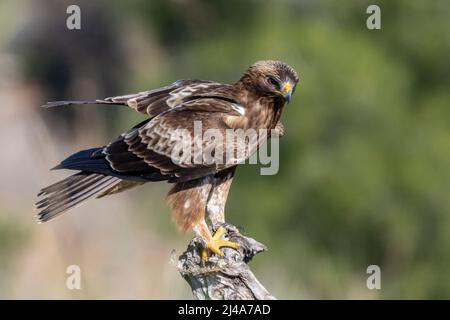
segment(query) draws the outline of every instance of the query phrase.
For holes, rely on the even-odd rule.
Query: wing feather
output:
[[[172,109],[181,105],[186,102],[204,97],[216,97],[226,99],[231,87],[230,85],[224,85],[216,82],[203,80],[179,80],[169,85],[156,89],[125,95],[108,97],[104,99],[90,100],[55,101],[46,103],[43,107],[55,107],[82,104],[98,104],[121,105],[125,105],[141,113],[148,115],[152,117]]]
[[[202,145],[203,150],[211,150],[214,146],[214,142],[208,141],[199,141],[200,136],[194,135],[195,121],[200,121],[202,125],[202,134],[207,129],[217,129],[225,137],[225,130],[229,128],[224,120],[228,116],[242,116],[240,109],[236,108],[237,102],[233,100],[214,98],[197,98],[197,99],[186,102],[176,108],[163,112],[146,123],[123,134],[117,139],[104,148],[103,153],[113,169],[121,173],[128,174],[136,173],[143,177],[150,176],[154,179],[156,175],[160,179],[172,182],[185,181],[194,179],[217,172],[228,166],[217,163],[194,162],[194,146]],[[191,157],[183,158],[179,161],[174,161],[173,156],[176,147],[182,146],[184,143],[188,143],[191,151]],[[180,134],[180,129],[189,135],[190,140]]]

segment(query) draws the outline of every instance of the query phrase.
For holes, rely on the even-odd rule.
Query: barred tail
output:
[[[66,178],[41,190],[38,195],[38,197],[45,197],[34,204],[39,211],[37,215],[39,222],[45,222],[50,220],[68,210],[80,204],[93,197],[99,196],[106,191],[107,191],[123,181],[119,178],[96,173],[91,173],[82,171]]]

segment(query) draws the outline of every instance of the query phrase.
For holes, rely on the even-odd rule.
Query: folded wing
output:
[[[186,102],[200,98],[209,97],[227,98],[231,86],[221,84],[216,82],[201,80],[179,80],[169,85],[161,88],[125,95],[117,96],[94,100],[77,100],[49,102],[42,106],[47,108],[71,105],[90,104],[125,105],[141,113],[148,115],[152,117],[181,105]]]

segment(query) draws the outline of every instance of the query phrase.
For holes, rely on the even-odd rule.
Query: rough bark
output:
[[[201,249],[204,245],[202,239],[196,237],[191,240],[185,252],[181,254],[178,258],[174,257],[174,263],[182,276],[190,286],[195,299],[204,300],[216,299],[237,300],[261,300],[276,299],[264,287],[258,280],[249,268],[248,264],[255,255],[266,250],[264,245],[251,238],[244,236],[238,232],[237,228],[230,225],[226,225],[227,233],[224,237],[234,242],[238,242],[240,246],[239,250],[228,248],[221,248],[225,255],[224,257],[219,257],[215,255],[211,256],[207,262],[203,261],[200,256]]]

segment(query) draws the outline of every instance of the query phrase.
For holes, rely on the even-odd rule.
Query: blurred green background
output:
[[[170,263],[171,249],[182,252],[191,235],[178,235],[164,200],[169,185],[162,183],[148,185],[117,196],[92,201],[47,224],[37,225],[33,218],[33,205],[38,189],[67,175],[63,172],[48,172],[59,160],[79,149],[102,145],[144,118],[125,107],[82,106],[42,111],[38,106],[49,100],[95,98],[151,89],[184,78],[199,78],[227,82],[236,81],[250,64],[261,59],[281,59],[299,71],[301,82],[283,117],[286,133],[280,142],[280,172],[274,176],[260,176],[257,165],[239,167],[228,201],[226,219],[269,247],[269,251],[257,256],[251,266],[262,283],[278,298],[295,299],[373,299],[450,298],[450,31],[450,2],[445,0],[346,1],[138,0],[130,1],[22,0],[0,2],[0,146],[0,298],[191,298],[188,287]],[[82,271],[82,290],[66,290],[67,265],[78,264]],[[65,27],[69,3],[81,6],[81,31],[70,31]],[[380,5],[382,30],[366,29],[366,9],[371,3]],[[381,267],[381,290],[366,289],[366,268],[373,263]]]

